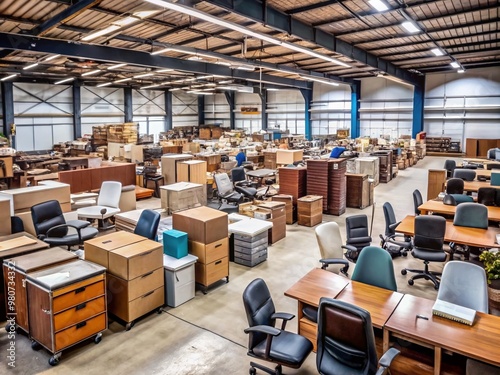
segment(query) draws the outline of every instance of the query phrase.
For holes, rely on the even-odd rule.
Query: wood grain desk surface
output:
[[[441,201],[433,200],[429,200],[423,204],[418,207],[422,214],[426,215],[428,211],[439,213],[454,215],[458,206],[446,205]],[[494,221],[500,221],[500,207],[492,206],[487,206],[488,212],[488,219]]]
[[[432,308],[435,301],[406,294],[402,299],[386,323],[384,328],[391,332],[397,333],[412,339],[470,357],[496,365],[500,367],[500,317],[488,314],[477,312],[474,324],[470,326],[441,317],[432,315]],[[428,317],[428,320],[415,318],[417,314]]]
[[[489,227],[488,229],[473,228],[467,227],[454,226],[452,221],[447,221],[444,240],[448,242],[455,242],[461,244],[472,246],[489,248],[498,247],[496,240],[496,235],[500,233],[500,228]],[[407,215],[401,222],[396,229],[396,232],[406,234],[412,236],[414,233],[414,226],[415,216]]]
[[[477,192],[479,188],[484,187],[494,187],[496,186],[492,186],[490,181],[479,181],[476,180],[472,181],[464,181],[464,191],[471,192]]]
[[[34,240],[37,243],[29,244],[25,245],[6,250],[0,252],[0,258],[3,259],[14,256],[23,255],[23,254],[49,248],[48,244],[38,239],[32,235],[26,232],[17,233],[8,235],[0,237],[0,242],[10,240],[16,238],[22,237],[24,236]]]

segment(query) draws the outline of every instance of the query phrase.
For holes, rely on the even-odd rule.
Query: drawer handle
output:
[[[87,304],[86,303],[82,303],[82,304],[77,305],[75,309],[75,311],[77,311],[85,308]]]
[[[145,256],[150,254],[154,251],[150,250],[152,251],[149,251],[145,253],[140,254],[140,256]]]
[[[222,244],[218,244],[214,247],[217,248],[219,247],[222,246]]]
[[[81,323],[76,324],[76,329],[82,328],[82,327],[86,326],[87,322],[85,321],[83,322],[79,322]]]
[[[153,274],[154,271],[152,271],[148,273],[143,275],[141,278],[145,278]]]
[[[75,289],[74,293],[77,294],[85,291],[86,289],[86,287],[81,287],[76,289]]]
[[[221,261],[223,260],[219,260],[215,262],[215,265],[217,265],[223,262]]]
[[[150,295],[154,293],[154,291],[155,290],[151,291],[146,294],[141,297],[144,298],[145,298]]]

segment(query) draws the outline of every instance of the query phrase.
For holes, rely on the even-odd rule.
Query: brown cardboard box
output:
[[[85,241],[84,245],[85,255],[85,260],[99,264],[107,268],[109,267],[109,260],[108,256],[110,252],[124,246],[140,242],[145,240],[145,238],[128,232],[121,231],[98,237]]]
[[[211,263],[215,261],[224,257],[228,256],[229,252],[229,241],[227,237],[209,244],[204,244],[199,242],[193,241],[189,241],[189,253],[198,257],[198,261],[201,263]]]
[[[125,280],[131,280],[136,278],[158,268],[158,267],[163,265],[163,252],[162,245],[157,242],[149,240],[145,240],[140,242],[121,247],[109,252],[108,256],[109,260],[108,272]]]
[[[128,281],[108,273],[107,278],[108,304],[112,306],[116,304],[116,300],[132,301],[141,296],[164,285],[164,274],[163,267],[160,267],[155,270],[132,280]]]
[[[183,211],[173,213],[172,217],[173,229],[179,230],[188,233],[188,240],[193,241],[200,242],[204,244],[209,244],[218,240],[228,237],[228,214],[208,207],[199,207]]]
[[[11,208],[15,211],[10,214],[16,214],[24,212],[30,212],[31,207],[39,203],[45,202],[48,198],[59,201],[61,206],[66,203],[70,204],[70,185],[67,184],[54,182],[49,185],[43,185],[6,190],[0,191],[0,196],[8,197],[12,199],[13,205]],[[70,206],[67,211],[62,212],[66,212],[70,210]]]
[[[113,297],[111,294],[107,297],[111,300],[108,305],[108,311],[116,316],[126,322],[130,322],[163,305],[164,303],[164,285],[152,291],[150,291],[139,297],[131,301],[128,301],[124,298],[110,298]]]
[[[301,161],[303,158],[303,150],[277,150],[276,157],[276,163],[279,164],[292,164],[296,161]]]

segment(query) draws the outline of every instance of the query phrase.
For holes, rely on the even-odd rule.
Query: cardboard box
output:
[[[300,161],[303,160],[303,150],[282,150],[278,149],[276,153],[276,163],[279,164],[292,164],[296,161]]]
[[[118,231],[104,236],[100,236],[84,242],[85,260],[99,264],[109,269],[109,253],[124,246],[144,241],[147,240],[143,237],[132,233],[122,231]]]
[[[158,268],[158,265],[163,265],[163,253],[161,244],[157,242],[149,240],[145,240],[140,242],[121,247],[109,252],[108,256],[109,260],[108,272],[125,280],[131,280],[136,278]]]
[[[160,267],[152,272],[129,281],[108,273],[107,278],[108,304],[113,304],[113,299],[122,299],[126,301],[132,301],[142,296],[148,292],[164,285],[164,274],[163,267]]]
[[[108,292],[108,296],[111,300],[108,305],[108,312],[109,312],[126,322],[130,322],[163,305],[164,305],[164,285],[139,297],[131,301],[126,301],[125,299],[117,298],[113,298],[112,294]]]
[[[163,232],[163,250],[164,254],[171,256],[178,259],[183,257],[188,254],[188,237],[187,233],[171,229],[173,230],[167,230]]]
[[[31,207],[39,203],[45,202],[49,199],[56,200],[62,205],[68,202],[69,206],[68,211],[70,210],[70,184],[54,182],[49,185],[43,185],[6,190],[0,191],[0,197],[8,197],[11,201],[11,208],[10,212],[12,216],[16,215],[23,212],[30,212]]]
[[[191,209],[173,213],[172,218],[173,228],[184,232],[188,233],[188,240],[208,244],[228,237],[228,217],[227,213],[206,207],[198,207]]]
[[[293,204],[293,196],[291,195],[286,195],[280,194],[282,195],[275,195],[271,198],[272,200],[273,201],[285,203],[286,219],[286,224],[293,224],[295,220],[295,212]]]

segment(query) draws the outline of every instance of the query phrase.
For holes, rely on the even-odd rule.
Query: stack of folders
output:
[[[439,316],[462,323],[463,324],[472,325],[475,317],[476,311],[472,309],[441,300],[437,299],[434,305],[432,310],[433,314]]]

